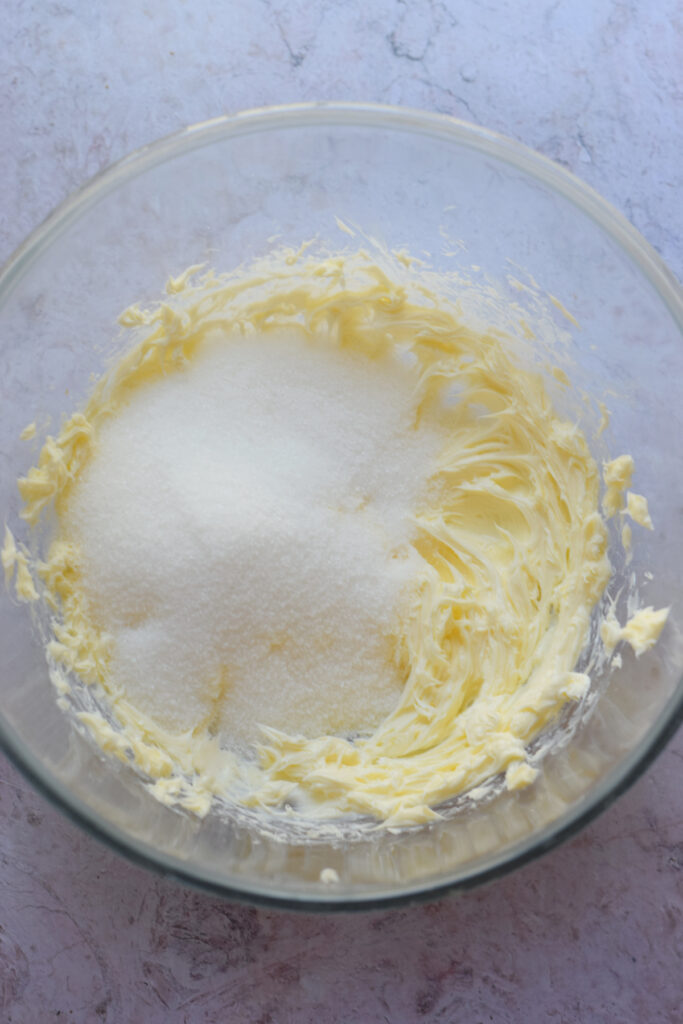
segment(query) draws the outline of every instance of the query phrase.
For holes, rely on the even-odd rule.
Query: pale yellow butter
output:
[[[25,521],[34,525],[51,504],[61,524],[39,573],[56,616],[50,657],[106,692],[117,727],[96,715],[80,716],[106,752],[134,760],[150,780],[157,798],[205,814],[217,793],[263,809],[298,800],[308,813],[329,817],[352,813],[373,815],[393,828],[432,820],[435,805],[502,773],[510,790],[532,784],[538,769],[527,761],[527,744],[569,702],[583,699],[591,679],[573,669],[588,636],[591,614],[609,578],[606,528],[599,512],[599,473],[580,428],[555,413],[541,376],[517,363],[504,337],[471,330],[438,292],[422,285],[412,293],[363,252],[348,258],[274,260],[266,273],[192,279],[196,267],[168,283],[168,294],[183,297],[182,309],[166,302],[147,312],[131,306],[120,321],[144,334],[97,385],[85,409],[72,415],[56,438],[47,438],[35,467],[19,482]],[[96,453],[98,424],[114,415],[132,392],[165,374],[181,371],[211,331],[241,329],[258,341],[258,331],[295,324],[309,332],[312,342],[336,345],[375,360],[394,350],[408,354],[420,369],[415,416],[440,415],[448,425],[448,439],[433,470],[429,499],[415,511],[413,545],[422,560],[411,609],[402,625],[395,652],[405,683],[393,712],[369,735],[359,737],[290,735],[265,727],[257,761],[246,764],[211,731],[215,717],[189,723],[186,733],[171,733],[132,705],[110,674],[111,636],[95,616],[84,582],[81,554],[69,537],[69,498],[84,466]],[[622,628],[606,621],[601,637],[609,649],[623,637],[640,653],[656,642],[667,612],[644,609]],[[633,472],[633,459],[625,454],[604,466],[606,517],[620,512]],[[17,587],[29,601],[38,597],[29,571],[9,534],[1,557],[6,575],[17,569]],[[651,525],[645,501],[629,492],[628,512],[636,521]],[[444,413],[444,396],[449,386],[457,384],[458,402]],[[229,701],[229,687],[215,699]]]

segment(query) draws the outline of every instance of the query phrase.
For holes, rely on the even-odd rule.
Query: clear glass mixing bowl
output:
[[[682,466],[680,381],[683,377],[683,300],[675,281],[652,249],[624,219],[587,187],[550,161],[489,131],[436,115],[371,105],[321,104],[258,110],[197,125],[133,154],[99,176],[59,208],[13,256],[0,279],[2,510],[15,527],[19,506],[15,478],[29,467],[35,451],[17,438],[33,417],[41,424],[76,408],[117,343],[116,316],[133,301],[158,299],[167,277],[201,261],[224,271],[270,250],[273,238],[296,245],[314,235],[343,244],[334,218],[356,224],[391,247],[407,247],[414,256],[427,251],[436,270],[479,265],[504,288],[510,266],[522,267],[569,308],[583,328],[574,337],[581,372],[598,394],[612,389],[627,397],[615,404],[605,440],[614,455],[628,450],[636,459],[638,489],[648,495],[657,530],[640,539],[634,571],[651,570],[647,603],[672,606],[669,626],[656,648],[638,660],[625,651],[623,668],[604,681],[594,714],[581,721],[570,742],[546,760],[539,780],[522,793],[501,793],[488,803],[466,807],[449,819],[396,834],[378,829],[355,838],[312,842],[267,834],[212,813],[203,821],[164,806],[151,797],[132,768],[104,756],[57,707],[42,648],[26,610],[2,594],[0,609],[3,667],[0,683],[0,740],[17,764],[57,805],[113,847],[147,865],[223,894],[273,904],[324,908],[382,905],[487,880],[552,847],[602,810],[641,773],[677,727],[683,711],[682,654],[683,592],[680,575]],[[338,885],[320,881],[325,867],[338,872]]]

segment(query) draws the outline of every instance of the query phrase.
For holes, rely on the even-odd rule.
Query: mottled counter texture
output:
[[[246,1022],[433,1022],[680,1024],[681,1019],[683,936],[683,734],[632,791],[580,836],[543,860],[486,889],[424,907],[352,917],[310,917],[251,910],[191,892],[131,866],[62,819],[0,758],[0,1023],[47,1022]],[[267,103],[317,99],[374,100],[439,110],[501,130],[568,166],[620,208],[681,276],[682,13],[677,0],[645,4],[607,0],[492,0],[475,3],[417,0],[241,0],[97,4],[5,1],[0,22],[0,258],[4,258],[60,199],[128,150],[196,120]]]

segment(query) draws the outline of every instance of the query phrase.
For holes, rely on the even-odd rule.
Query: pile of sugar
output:
[[[415,371],[391,358],[376,359],[311,340],[295,331],[208,339],[187,366],[143,385],[99,430],[96,449],[70,499],[64,530],[82,549],[85,590],[100,625],[113,636],[112,684],[165,728],[182,731],[207,722],[231,745],[257,740],[259,723],[308,736],[370,731],[397,703],[403,683],[395,659],[397,621],[406,607],[422,561],[410,543],[411,521],[442,439],[436,426],[414,426]]]

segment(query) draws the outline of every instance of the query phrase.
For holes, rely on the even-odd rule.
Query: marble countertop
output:
[[[17,1024],[52,1021],[241,1024],[444,1021],[467,1024],[679,1022],[683,997],[683,734],[678,735],[644,777],[602,817],[565,846],[490,887],[416,908],[344,917],[275,913],[239,906],[177,886],[119,858],[56,813],[0,755],[0,1021]],[[100,169],[136,147],[194,121],[264,104],[320,99],[373,100],[441,111],[503,131],[567,166],[615,204],[682,276],[681,162],[683,17],[677,0],[642,5],[633,0],[374,0],[232,0],[226,5],[197,0],[34,3],[6,0],[0,26],[0,180],[0,260],[4,260],[53,206]]]

